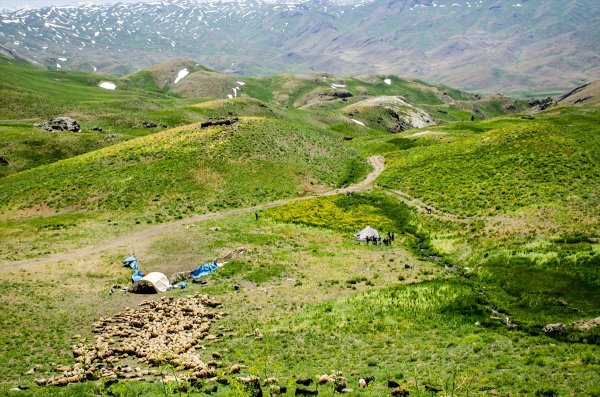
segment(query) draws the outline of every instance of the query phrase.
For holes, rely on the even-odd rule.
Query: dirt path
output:
[[[388,190],[387,193],[392,196],[398,199],[402,202],[416,211],[441,220],[463,223],[469,223],[474,217],[462,217],[455,214],[440,210],[400,190]]]
[[[63,261],[69,261],[100,253],[106,251],[135,246],[136,250],[143,251],[153,242],[154,238],[165,234],[170,230],[201,221],[213,220],[235,215],[245,214],[286,204],[311,199],[316,197],[363,191],[372,188],[375,180],[383,171],[385,167],[385,161],[383,156],[373,156],[366,159],[373,169],[363,181],[345,188],[329,191],[308,196],[284,199],[249,207],[232,209],[219,212],[197,215],[178,221],[153,226],[95,245],[33,259],[0,264],[0,272],[19,270],[38,265],[55,263]]]

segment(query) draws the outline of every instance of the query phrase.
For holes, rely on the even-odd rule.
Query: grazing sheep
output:
[[[371,382],[375,380],[375,377],[373,376],[368,376],[370,377],[360,378],[359,381],[359,386],[362,388],[366,388],[369,384]]]
[[[248,367],[245,365],[238,364],[234,364],[230,369],[230,373],[235,374],[239,373],[241,369],[244,369]]]
[[[443,390],[434,387],[430,385],[425,385],[425,390],[434,393],[438,393],[442,391]]]
[[[398,382],[394,380],[388,380],[387,387],[390,388],[396,388],[400,386],[399,382]]]
[[[318,395],[318,390],[311,390],[300,388],[296,388],[295,393],[296,396],[302,395],[307,396],[314,396]]]
[[[269,392],[271,396],[276,395],[281,395],[286,393],[287,392],[287,388],[283,386],[274,385],[270,385],[269,388]]]
[[[316,376],[318,384],[322,384],[331,383],[335,382],[335,378],[330,375],[318,375]]]
[[[249,392],[249,397],[263,397],[262,390],[260,384],[260,379],[256,376],[250,376],[246,377],[238,377],[238,381],[245,385],[246,391]]]
[[[404,387],[398,386],[391,391],[391,395],[394,396],[405,396],[403,397],[409,396],[410,393],[409,390]]]
[[[314,381],[310,378],[306,378],[308,379],[300,379],[296,380],[296,384],[306,386],[310,386],[313,382]]]

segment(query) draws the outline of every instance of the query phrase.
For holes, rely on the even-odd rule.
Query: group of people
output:
[[[386,246],[389,246],[394,241],[395,235],[393,232],[388,232],[386,237],[382,239],[381,237],[369,236],[366,237],[366,241],[367,245],[372,241],[373,245],[378,245],[382,244]]]

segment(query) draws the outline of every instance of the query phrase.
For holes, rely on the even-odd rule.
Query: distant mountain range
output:
[[[0,52],[24,58],[52,69],[72,69],[125,75],[173,57],[192,58],[217,70],[246,75],[261,75],[284,72],[301,73],[319,71],[339,74],[392,74],[415,77],[475,91],[511,93],[556,92],[600,78],[600,3],[596,0],[480,0],[476,1],[454,0],[380,0],[359,2],[316,0],[299,2],[277,3],[252,0],[236,2],[207,2],[176,0],[126,4],[53,7],[6,12],[0,15]]]

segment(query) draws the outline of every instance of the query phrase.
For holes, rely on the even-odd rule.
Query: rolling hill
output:
[[[598,309],[600,302],[599,134],[600,118],[596,81],[554,98],[546,109],[501,95],[481,96],[444,86],[386,74],[342,77],[319,73],[257,77],[227,75],[184,59],[160,64],[121,78],[81,72],[45,70],[0,57],[1,102],[0,138],[19,167],[0,175],[0,307],[0,394],[35,395],[250,395],[243,382],[246,377],[274,378],[262,385],[262,392],[294,392],[298,381],[326,373],[335,379],[318,387],[320,396],[335,396],[342,381],[356,396],[389,395],[388,379],[399,385],[394,393],[422,397],[438,393],[449,395],[598,395],[600,380]],[[131,280],[131,268],[122,266],[121,259],[135,252],[142,272],[183,273],[232,252],[231,260],[212,274],[159,296],[121,293]],[[57,133],[34,129],[34,123],[59,114],[80,118],[85,131],[97,124],[111,132]],[[353,234],[368,224],[382,234],[395,233],[391,246],[357,242]],[[152,357],[131,347],[131,340],[140,334],[147,349],[169,339],[179,345]],[[160,336],[156,329],[174,308],[181,308],[166,337]],[[200,338],[190,345],[190,318],[206,322]],[[38,386],[62,378],[72,379],[66,387]],[[198,299],[207,306],[180,306],[190,299]],[[143,121],[165,123],[166,127],[144,128]],[[115,91],[98,87],[105,80],[117,85]],[[87,348],[99,353],[88,359],[79,352]],[[143,320],[131,320],[133,313],[145,313]],[[121,134],[119,139],[104,141],[109,134]],[[200,307],[207,313],[188,317]],[[373,377],[367,388],[359,379]]]

